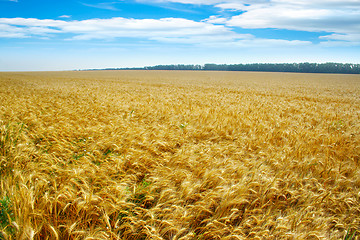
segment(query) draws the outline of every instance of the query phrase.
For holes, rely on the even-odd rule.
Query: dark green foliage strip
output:
[[[263,63],[241,64],[233,64],[229,65],[225,64],[216,64],[194,65],[185,65],[181,64],[175,65],[162,65],[150,66],[142,68],[117,68],[105,69],[108,70],[194,70],[217,71],[248,71],[271,72],[287,72],[310,73],[328,73],[351,74],[360,74],[360,64],[340,63],[334,63],[330,62],[326,63]]]

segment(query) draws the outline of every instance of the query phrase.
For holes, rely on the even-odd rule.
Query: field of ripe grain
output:
[[[360,75],[336,75],[279,73],[142,71],[89,71],[85,72],[50,72],[0,73],[0,231],[3,239],[228,239],[360,239]]]

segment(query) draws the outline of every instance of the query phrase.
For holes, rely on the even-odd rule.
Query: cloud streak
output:
[[[142,38],[159,41],[180,38],[186,39],[190,42],[196,42],[196,39],[202,36],[217,38],[224,36],[228,39],[230,35],[233,39],[245,37],[242,35],[233,33],[229,28],[204,22],[198,22],[181,18],[144,19],[137,19],[119,18],[101,19],[91,19],[79,21],[72,21],[45,19],[44,20],[32,18],[0,18],[0,37],[20,37],[25,38],[64,33],[73,34],[70,40],[114,39],[117,38]]]
[[[291,1],[279,0],[161,0],[156,0],[151,3],[172,3],[206,5],[212,5],[219,10],[219,14],[200,21],[191,20],[183,18],[139,19],[117,17],[105,19],[89,19],[80,21],[27,18],[0,18],[0,37],[5,38],[56,37],[68,40],[86,40],[103,39],[111,41],[121,38],[129,38],[170,44],[174,43],[214,46],[251,46],[255,44],[273,46],[283,45],[288,46],[313,44],[309,41],[277,39],[267,39],[259,38],[250,34],[238,34],[235,29],[241,29],[243,33],[248,29],[277,29],[312,32],[317,32],[322,34],[319,40],[323,46],[343,45],[348,46],[360,45],[360,9],[359,0],[295,0]],[[118,2],[99,3],[95,5],[83,4],[92,7],[116,10],[113,5]],[[138,0],[138,2],[146,2],[149,0]],[[65,38],[60,34],[66,34]],[[229,18],[228,12],[232,13]],[[222,14],[225,10],[226,14]]]
[[[242,9],[245,13],[232,17],[227,23],[227,25],[251,29],[260,28],[271,28],[306,31],[313,32],[319,32],[323,31],[328,32],[340,32],[355,33],[360,31],[360,7],[356,8],[338,8],[319,6],[317,8],[306,5],[296,4],[279,3],[277,4],[264,4],[245,6]]]
[[[82,3],[84,2],[80,3],[85,6],[95,8],[108,10],[115,11],[119,11],[119,9],[118,9],[113,5],[116,4],[120,2],[106,2],[94,4]]]
[[[233,16],[230,20],[226,22],[226,26],[238,27],[246,29],[263,29],[267,28],[293,30],[297,31],[318,32],[326,32],[332,34],[320,38],[320,40],[351,42],[353,43],[358,42],[358,34],[360,31],[360,5],[355,5],[353,1],[343,1],[341,6],[339,1],[319,1],[317,0],[312,2],[303,0],[295,1],[291,4],[282,0],[278,0],[271,3],[245,6],[240,9],[246,12],[239,15]],[[323,4],[327,2],[328,6]]]
[[[211,16],[207,21],[210,23],[220,23],[230,27],[236,27],[244,29],[268,29],[266,28],[313,32],[325,32],[324,36],[319,39],[323,41],[340,41],[347,44],[348,42],[357,43],[358,35],[360,31],[360,7],[359,0],[294,0],[290,1],[286,0],[190,0],[156,0],[161,3],[167,2],[184,4],[205,5],[212,5],[220,10],[219,16]],[[225,20],[221,13],[224,12],[233,12],[233,16]]]
[[[252,34],[241,34],[235,33],[232,29],[222,25],[213,24],[206,21],[196,21],[179,18],[145,19],[118,18],[102,19],[91,19],[79,21],[73,21],[27,18],[0,18],[0,37],[7,38],[53,37],[60,34],[70,34],[74,35],[66,40],[87,40],[99,39],[114,40],[118,38],[134,38],[163,43],[169,43],[201,45],[226,46],[233,44],[240,46],[248,44],[255,41],[264,42],[264,40],[256,39]],[[301,44],[305,43],[298,40],[298,42],[282,40],[282,44],[292,45]],[[268,44],[279,42],[279,41],[269,39]]]
[[[224,1],[218,0],[135,0],[138,2],[142,3],[146,2],[157,3],[179,3],[184,4],[201,5],[212,5],[217,4],[222,2]]]

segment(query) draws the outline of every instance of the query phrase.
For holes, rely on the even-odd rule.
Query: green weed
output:
[[[144,178],[138,185],[134,194],[130,197],[129,201],[136,204],[137,205],[143,205],[145,202],[146,198],[149,193],[149,192],[147,188],[151,185],[151,182],[147,181]]]
[[[351,235],[351,231],[352,230],[348,229],[347,233],[344,238],[344,240],[352,240],[356,238],[354,238],[356,231],[354,231]]]
[[[74,160],[78,160],[82,157],[85,156],[85,153],[82,153],[78,154],[80,153],[76,153],[72,156]]]
[[[14,233],[14,229],[11,225],[11,224],[14,220],[14,215],[11,208],[11,202],[8,196],[4,196],[0,201],[0,228],[4,231],[10,234],[12,234]]]

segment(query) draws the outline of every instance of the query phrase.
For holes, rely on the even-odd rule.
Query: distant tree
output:
[[[312,73],[331,73],[354,74],[360,74],[360,64],[352,64],[334,63],[330,62],[326,63],[310,63],[306,62],[304,63],[263,63],[241,64],[233,64],[229,65],[225,64],[216,64],[208,63],[204,65],[186,65],[182,64],[172,65],[163,65],[149,66],[142,68],[120,68],[120,69],[153,70],[192,70],[199,71],[197,70],[214,71],[250,71],[273,72],[289,72]]]

